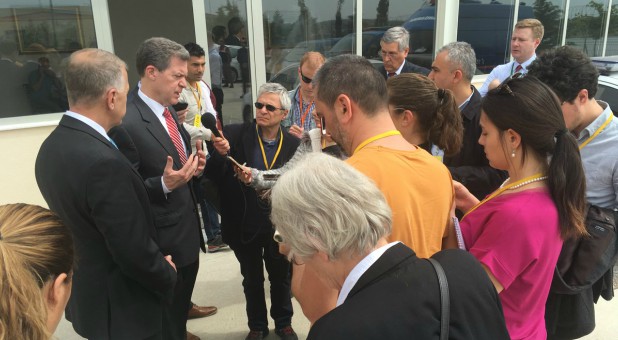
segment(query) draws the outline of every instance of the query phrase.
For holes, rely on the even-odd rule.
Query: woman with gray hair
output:
[[[272,206],[271,219],[279,234],[277,239],[290,249],[288,257],[302,266],[315,271],[326,286],[338,291],[337,307],[316,321],[311,329],[307,339],[438,339],[440,335],[450,339],[509,339],[497,293],[479,263],[464,250],[454,249],[438,252],[432,258],[445,273],[450,299],[441,294],[441,286],[430,261],[418,258],[412,250],[399,242],[387,243],[386,238],[391,229],[391,211],[383,195],[371,180],[345,162],[321,153],[310,153],[293,168],[282,175],[272,189]],[[441,299],[450,301],[450,308],[441,311]],[[441,321],[441,313],[449,313],[450,322]]]

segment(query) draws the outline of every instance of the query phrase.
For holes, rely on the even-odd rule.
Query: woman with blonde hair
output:
[[[71,279],[74,260],[74,247],[71,232],[54,213],[42,207],[20,203],[0,206],[0,340],[18,339],[41,340],[50,339],[59,322],[71,292]]]
[[[441,160],[446,156],[451,156],[457,154],[461,148],[463,136],[463,126],[462,119],[453,94],[450,90],[437,88],[434,82],[425,76],[412,73],[404,73],[394,77],[389,78],[387,82],[389,109],[391,117],[397,129],[408,142],[424,149]]]

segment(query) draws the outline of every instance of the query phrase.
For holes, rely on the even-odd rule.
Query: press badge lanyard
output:
[[[532,181],[533,182],[543,177],[541,173],[537,173],[537,174],[530,176],[513,183],[509,184],[505,186],[501,187],[488,196],[473,207],[466,213],[464,215],[461,220],[463,221],[467,215],[468,215],[485,203],[499,195],[507,190],[511,189],[511,188],[521,184],[528,181]]]
[[[202,112],[201,97],[201,90],[199,84],[199,80],[196,84],[197,91],[198,95],[196,96],[194,89],[189,85],[191,89],[191,93],[192,93],[197,103],[198,109],[198,114],[195,115],[194,122],[194,126],[196,127],[200,127],[201,125],[201,116]]]
[[[397,135],[401,135],[401,133],[397,130],[391,130],[386,132],[385,132],[369,138],[364,141],[356,147],[353,154],[355,154],[360,150],[370,143],[377,140],[391,136]]]
[[[610,111],[610,114],[608,118],[593,134],[580,145],[579,146],[579,150],[581,150],[604,130],[611,121],[613,119],[613,115]]]
[[[264,163],[266,170],[270,170],[274,165],[276,160],[277,159],[281,149],[282,145],[283,137],[281,127],[279,130],[280,133],[279,142],[278,148],[272,161],[270,165],[270,167],[268,164],[266,154],[264,149],[262,140],[259,133],[257,123],[256,125],[256,132],[258,139]]]

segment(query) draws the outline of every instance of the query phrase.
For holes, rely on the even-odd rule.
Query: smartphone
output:
[[[181,111],[187,108],[188,107],[188,103],[177,102],[179,103],[172,105],[172,106],[176,112]]]

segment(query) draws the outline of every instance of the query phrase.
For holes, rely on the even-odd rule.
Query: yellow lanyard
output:
[[[198,109],[198,114],[195,115],[194,122],[194,126],[196,127],[200,127],[201,125],[201,116],[202,112],[201,97],[201,90],[198,82],[197,81],[196,85],[198,96],[196,96],[194,89],[189,85],[191,89],[191,93],[192,93],[197,103]]]
[[[580,151],[582,149],[595,138],[598,136],[611,121],[613,119],[613,115],[610,111],[610,114],[608,118],[593,134],[580,145],[579,146]]]
[[[401,133],[397,130],[390,130],[367,139],[357,146],[353,154],[354,154],[363,148],[368,144],[374,141],[387,137],[397,135],[401,135]]]
[[[279,129],[280,135],[278,148],[272,161],[269,167],[267,160],[267,159],[263,145],[262,140],[259,133],[257,123],[256,125],[256,134],[257,134],[260,147],[263,158],[264,164],[266,168],[266,170],[270,170],[274,165],[277,158],[281,150],[283,138],[282,131],[280,127]]]
[[[478,208],[483,204],[499,195],[505,191],[511,188],[527,181],[536,180],[543,177],[541,173],[537,173],[537,174],[530,176],[513,183],[509,184],[498,189],[478,203],[473,207],[462,217],[462,221],[467,215],[471,213]]]

